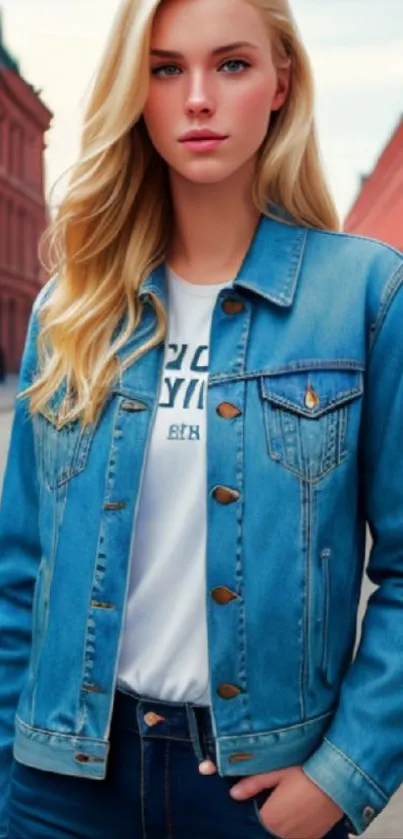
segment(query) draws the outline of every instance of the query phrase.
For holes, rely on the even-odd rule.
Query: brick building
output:
[[[53,115],[41,100],[38,92],[21,76],[18,63],[7,49],[3,41],[1,14],[0,8],[0,345],[2,349],[6,371],[12,373],[18,372],[29,317],[33,301],[44,280],[37,252],[39,238],[48,221],[44,190],[44,136]]]
[[[346,231],[369,236],[382,240],[403,251],[403,116],[381,154],[372,173],[362,178],[360,191],[346,219],[344,227]]]

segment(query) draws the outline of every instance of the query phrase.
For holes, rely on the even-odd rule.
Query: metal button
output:
[[[372,822],[376,815],[376,811],[375,810],[372,806],[368,805],[363,809],[363,813],[362,813],[365,824],[368,825]]]
[[[243,761],[252,759],[256,756],[255,753],[241,753],[237,754],[229,755],[229,763],[235,763]]]
[[[212,494],[215,500],[219,503],[223,505],[228,505],[233,503],[238,500],[240,496],[239,492],[228,487],[223,486],[219,486],[214,489]]]
[[[318,396],[314,388],[310,385],[306,388],[305,399],[305,405],[308,409],[313,410],[318,406],[320,401]]]
[[[75,760],[80,763],[88,763],[90,760],[90,756],[87,755],[82,753],[76,753],[75,756]]]
[[[219,416],[225,419],[231,419],[241,415],[242,411],[237,407],[231,403],[227,402],[222,402],[217,406],[216,411]]]
[[[240,688],[230,683],[223,683],[217,687],[217,691],[218,695],[223,699],[228,700],[232,699],[239,695],[242,692]]]
[[[149,712],[144,715],[144,722],[150,727],[154,726],[159,723],[165,721],[165,718],[161,716],[154,712]]]
[[[83,763],[96,763],[98,764],[105,763],[105,757],[102,756],[88,755],[81,753],[76,753],[74,757],[75,757],[76,762]]]
[[[224,586],[218,586],[211,591],[211,596],[215,603],[219,605],[226,605],[236,599],[237,595],[232,591],[228,588]]]
[[[240,300],[232,298],[228,298],[222,302],[222,309],[226,315],[234,315],[242,313],[245,309],[245,304]]]

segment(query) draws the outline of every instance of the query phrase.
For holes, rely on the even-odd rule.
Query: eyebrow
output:
[[[247,47],[257,51],[258,47],[251,43],[246,41],[238,41],[215,48],[211,54],[214,56],[229,52],[238,49]],[[150,52],[151,55],[160,57],[180,59],[184,57],[182,53],[173,50],[153,49]]]

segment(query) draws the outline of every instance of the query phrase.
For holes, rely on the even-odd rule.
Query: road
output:
[[[367,839],[403,839],[403,788],[402,786],[392,799],[381,815],[377,818],[363,835]],[[9,442],[12,414],[11,412],[8,413],[0,413],[0,480],[2,483],[2,478],[4,470]],[[360,611],[361,618],[365,610],[366,601],[371,591],[371,585],[365,581]]]

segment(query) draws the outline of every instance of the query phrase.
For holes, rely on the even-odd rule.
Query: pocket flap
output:
[[[316,418],[327,412],[353,400],[362,395],[363,391],[363,372],[353,369],[320,369],[293,372],[261,377],[261,389],[262,397],[277,406],[282,407],[305,417]]]

